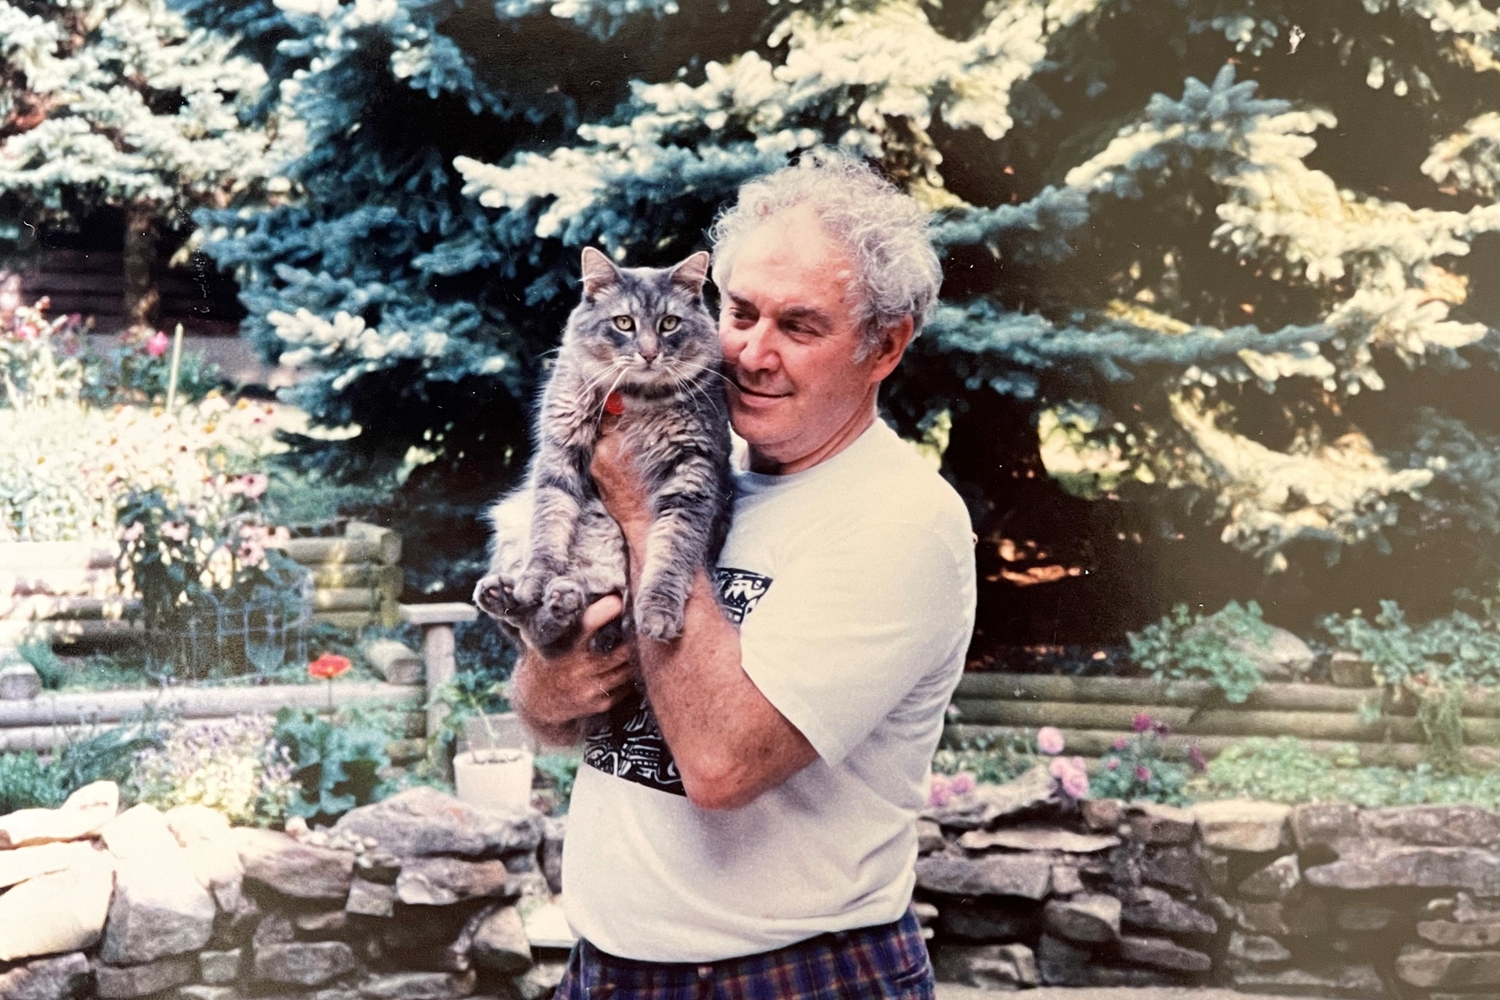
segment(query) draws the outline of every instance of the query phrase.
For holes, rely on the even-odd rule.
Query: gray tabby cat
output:
[[[582,254],[583,299],[570,315],[552,376],[544,391],[536,427],[536,450],[525,485],[490,510],[493,534],[489,572],[476,586],[474,603],[503,624],[520,629],[544,654],[570,645],[585,606],[608,593],[621,593],[632,612],[621,625],[659,642],[681,635],[685,604],[696,569],[713,565],[727,532],[732,491],[729,473],[730,440],[716,325],[701,299],[710,255],[699,252],[672,268],[618,268],[603,254],[589,247]],[[638,595],[627,595],[626,546],[619,528],[600,502],[589,469],[605,408],[624,406],[617,425],[648,491],[652,520]],[[618,643],[621,633],[601,631],[594,641],[597,650]]]

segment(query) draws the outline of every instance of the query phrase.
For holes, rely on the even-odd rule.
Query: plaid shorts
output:
[[[822,935],[773,951],[707,963],[653,963],[614,957],[581,940],[572,950],[565,973],[555,993],[555,1000],[933,1000],[935,986],[927,951],[916,916],[909,908],[903,919],[888,924]]]

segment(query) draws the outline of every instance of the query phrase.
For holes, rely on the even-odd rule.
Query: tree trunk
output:
[[[124,322],[127,332],[138,334],[153,330],[157,321],[160,302],[160,289],[154,272],[159,236],[159,221],[156,204],[146,201],[132,203],[127,209],[123,259],[124,281]]]

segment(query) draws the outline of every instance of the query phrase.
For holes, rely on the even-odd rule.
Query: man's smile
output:
[[[773,392],[762,389],[758,390],[747,387],[737,373],[731,371],[727,375],[730,384],[743,395],[759,399],[771,400],[789,397],[793,393],[789,391],[783,392]]]

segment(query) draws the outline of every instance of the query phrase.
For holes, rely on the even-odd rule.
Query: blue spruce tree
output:
[[[259,52],[279,90],[263,107],[302,122],[302,153],[287,167],[293,186],[281,202],[216,213],[209,249],[243,281],[250,331],[267,351],[315,374],[296,391],[318,421],[359,424],[359,435],[308,454],[352,473],[419,463],[405,490],[423,524],[444,525],[454,552],[478,553],[478,536],[448,530],[514,474],[526,454],[525,411],[575,292],[578,251],[590,244],[638,264],[666,263],[701,245],[703,229],[744,179],[823,146],[865,155],[940,216],[945,303],[886,401],[910,436],[943,448],[980,528],[992,634],[1027,616],[1049,634],[1064,603],[1089,621],[1068,627],[1112,632],[1189,593],[1208,603],[1253,591],[1289,605],[1316,592],[1321,607],[1374,596],[1446,596],[1458,584],[1493,578],[1500,524],[1500,417],[1494,395],[1500,17],[1473,0],[1179,0],[1168,8],[1123,0],[1011,0],[938,6],[895,0],[853,6],[503,0],[493,6],[389,0],[285,0],[240,8],[222,25]],[[214,4],[188,2],[190,15],[212,22]],[[441,584],[462,592],[461,564]]]

